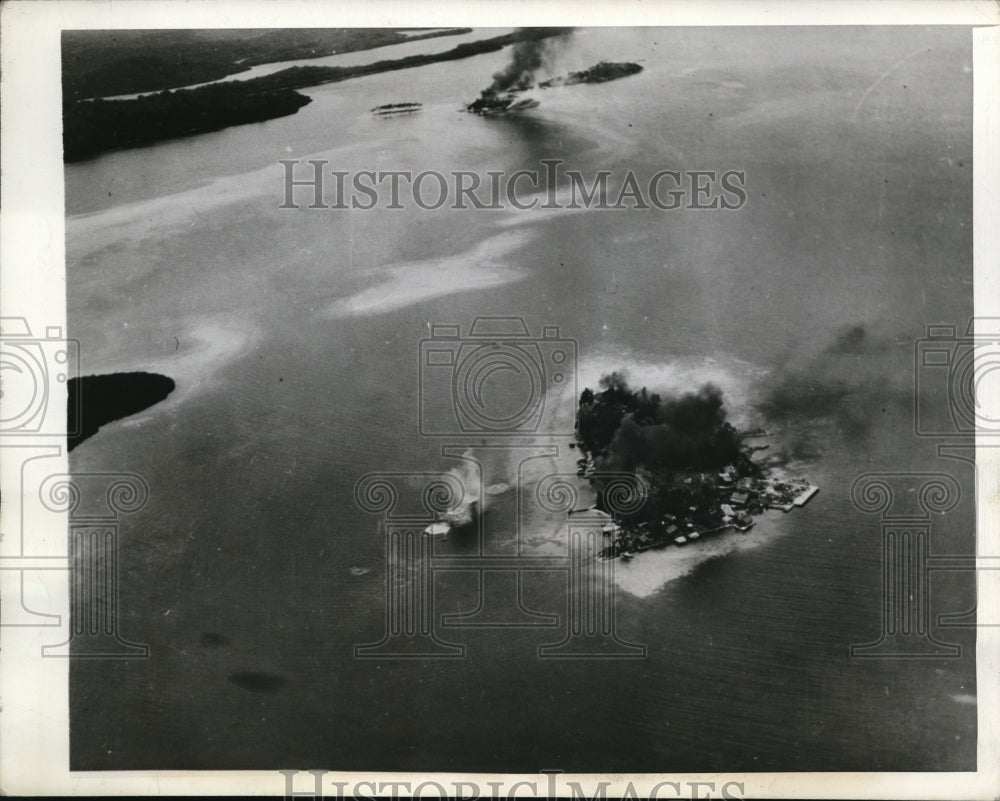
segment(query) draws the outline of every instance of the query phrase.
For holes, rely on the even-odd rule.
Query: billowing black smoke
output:
[[[510,61],[504,68],[493,75],[493,81],[482,93],[482,97],[495,96],[506,92],[523,91],[534,85],[536,72],[544,66],[558,43],[563,42],[572,32],[573,28],[523,28],[515,31]]]
[[[866,437],[873,426],[885,424],[888,419],[910,413],[912,402],[912,349],[908,341],[894,344],[887,335],[874,333],[863,324],[843,328],[829,344],[817,353],[792,359],[768,378],[768,387],[758,408],[767,418],[783,424],[796,421],[805,422],[827,419],[832,421],[849,438]]]
[[[601,379],[601,392],[595,393],[588,389],[581,395],[578,413],[578,436],[582,449],[591,455],[598,469],[630,472],[640,468],[656,472],[695,469],[715,469],[736,461],[740,454],[740,434],[727,421],[721,389],[711,384],[705,384],[696,391],[674,396],[662,396],[643,389],[633,392],[623,374],[616,372]]]
[[[546,63],[556,42],[562,41],[572,32],[573,28],[522,28],[509,35],[512,44],[510,61],[503,69],[494,74],[492,83],[480,93],[480,97],[465,107],[467,111],[484,116],[497,116],[538,106],[538,101],[530,98],[518,99],[518,94],[534,85],[536,72]]]
[[[509,91],[522,91],[531,87],[535,79],[535,74],[544,64],[553,39],[547,38],[539,38],[539,34],[546,33],[544,29],[520,29],[517,33],[526,37],[515,43],[511,50],[511,60],[503,69],[494,74],[492,83],[483,94],[496,94]]]

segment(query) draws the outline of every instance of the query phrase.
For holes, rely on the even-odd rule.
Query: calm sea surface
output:
[[[972,313],[971,198],[972,41],[964,29],[592,29],[579,32],[552,52],[553,75],[607,60],[641,61],[643,73],[617,82],[538,91],[540,107],[515,119],[489,120],[458,112],[506,61],[508,51],[304,90],[314,101],[293,116],[115,154],[67,167],[67,287],[71,336],[81,339],[84,374],[148,370],[171,376],[178,387],[165,402],[103,429],[72,453],[74,470],[138,472],[152,488],[149,505],[122,523],[121,633],[152,648],[150,660],[72,664],[72,760],[76,769],[306,767],[488,771],[967,770],[976,767],[975,640],[972,630],[948,629],[938,637],[964,646],[961,659],[851,661],[848,647],[879,638],[881,543],[878,519],[850,505],[850,484],[865,471],[949,472],[968,490],[957,509],[934,520],[934,552],[973,553],[972,469],[913,436],[913,345],[930,323],[964,324]],[[648,648],[643,660],[541,660],[536,647],[560,638],[559,630],[466,629],[441,634],[468,647],[465,660],[358,661],[352,648],[381,638],[385,604],[384,542],[378,519],[353,501],[356,480],[372,471],[445,473],[460,464],[419,432],[420,341],[439,323],[468,325],[479,315],[521,316],[535,335],[552,325],[578,346],[577,390],[613,369],[626,369],[636,385],[677,392],[710,380],[722,386],[733,421],[770,427],[792,470],[823,487],[805,509],[762,517],[753,531],[618,564],[618,636]],[[738,211],[319,210],[285,210],[282,159],[325,159],[338,170],[538,170],[544,157],[581,171],[744,170],[748,200]],[[486,499],[487,540],[500,550],[516,535],[517,458],[490,451],[484,484],[507,484]],[[935,573],[933,613],[964,612],[975,603],[972,575]],[[474,573],[439,575],[435,612],[466,612],[477,604]],[[524,601],[534,610],[566,614],[565,579],[539,573],[524,582]],[[520,536],[556,548],[558,525],[528,508]],[[284,678],[277,692],[256,692],[228,679],[248,670]],[[372,105],[421,101],[419,114],[379,120]],[[550,387],[560,422],[572,421],[574,388]],[[567,436],[551,466],[573,469]]]

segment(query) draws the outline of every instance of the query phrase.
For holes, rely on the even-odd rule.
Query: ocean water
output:
[[[150,660],[73,662],[71,669],[71,748],[73,769],[308,767],[485,771],[968,770],[976,766],[975,640],[972,629],[940,630],[938,638],[963,646],[960,657],[940,660],[851,660],[849,647],[878,639],[881,623],[881,537],[878,519],[851,506],[850,486],[863,472],[949,472],[966,491],[958,508],[933,520],[933,553],[974,553],[972,469],[914,435],[914,345],[929,324],[964,325],[972,313],[972,54],[968,29],[583,29],[553,48],[546,71],[556,75],[606,59],[640,61],[644,72],[618,82],[537,91],[540,107],[516,118],[490,120],[459,113],[508,59],[508,51],[309,89],[313,102],[290,117],[113,154],[67,168],[67,293],[71,336],[80,339],[84,374],[145,370],[170,376],[178,388],[163,402],[103,429],[71,454],[74,471],[140,473],[152,489],[149,504],[123,522],[119,559],[122,634],[151,646]],[[477,316],[522,316],[534,336],[550,325],[576,346],[575,380],[545,388],[555,427],[571,429],[575,392],[616,368],[650,389],[678,393],[710,380],[721,387],[734,423],[771,430],[772,451],[822,489],[804,509],[761,517],[754,531],[615,563],[617,634],[647,649],[637,660],[539,660],[537,646],[560,638],[553,628],[442,629],[442,638],[466,645],[464,660],[356,660],[353,647],[382,637],[387,580],[383,527],[355,501],[355,484],[368,472],[451,474],[488,487],[480,542],[489,553],[555,553],[566,544],[560,521],[531,502],[539,474],[574,469],[569,436],[520,440],[521,450],[489,449],[477,436],[451,439],[452,456],[421,432],[421,343],[439,323],[468,327]],[[520,211],[284,209],[283,159],[311,158],[341,170],[537,170],[545,157],[582,171],[743,170],[749,199],[739,211]],[[479,600],[475,572],[437,574],[434,614],[469,612]],[[542,613],[566,614],[566,580],[541,570],[524,579],[524,604]],[[975,605],[972,574],[937,572],[933,578],[934,613],[962,612]],[[418,115],[373,119],[372,105],[421,101]],[[558,449],[519,471],[527,446]],[[247,672],[282,677],[284,684],[233,681]],[[467,542],[436,541],[438,555],[468,552]],[[451,413],[446,401],[424,411],[437,422]],[[943,404],[944,388],[921,401]]]

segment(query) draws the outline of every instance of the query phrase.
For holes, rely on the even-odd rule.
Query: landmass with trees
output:
[[[220,130],[233,125],[262,121],[292,114],[311,101],[308,97],[292,90],[248,92],[233,81],[186,91],[168,91],[139,97],[133,100],[98,100],[73,103],[64,108],[63,119],[64,162],[74,162],[93,157],[107,151],[136,147],[183,136]]]
[[[385,28],[333,28],[329,29],[149,30],[86,30],[64,31],[62,35],[63,93],[66,101],[159,91],[216,80],[245,71],[258,65],[362,51],[412,41],[471,33],[471,28],[434,29],[427,31]]]
[[[571,72],[568,76],[555,78],[540,82],[539,87],[543,88],[584,83],[600,83],[615,80],[639,73],[643,68],[640,64],[632,62],[612,62],[602,61],[597,64],[584,70]]]
[[[515,42],[564,35],[566,28],[525,29],[461,45],[440,53],[410,56],[349,67],[327,66],[297,66],[256,78],[239,81],[227,81],[189,89],[178,89],[126,100],[78,100],[64,86],[63,119],[64,160],[68,162],[83,160],[111,150],[146,145],[172,138],[218,130],[231,126],[270,119],[294,113],[311,100],[295,90],[374,74],[460,59],[499,50]]]
[[[579,450],[578,473],[590,479],[598,496],[597,508],[606,511],[602,490],[610,475],[633,474],[648,494],[632,513],[618,515],[606,530],[611,538],[603,555],[628,557],[639,551],[671,544],[684,545],[730,528],[747,532],[754,524],[752,517],[772,508],[786,511],[804,504],[818,490],[804,478],[776,477],[770,467],[754,460],[754,452],[768,447],[745,444],[753,434],[742,433],[728,422],[721,389],[708,383],[695,391],[673,396],[632,389],[623,374],[615,372],[601,379],[599,392],[586,388],[580,396],[577,412],[575,445]]]
[[[539,103],[538,99],[521,97],[522,92],[534,87],[527,79],[505,87],[494,84],[482,91],[480,97],[466,106],[466,111],[483,116],[494,117],[538,107]],[[601,83],[629,76],[642,71],[642,65],[630,62],[607,62],[603,61],[587,69],[539,82],[538,87],[544,89],[560,86],[566,86],[583,83]]]

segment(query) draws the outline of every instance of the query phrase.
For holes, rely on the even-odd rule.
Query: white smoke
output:
[[[446,511],[442,516],[443,520],[453,525],[466,525],[472,522],[473,514],[473,505],[481,501],[482,494],[481,490],[482,480],[472,449],[467,449],[462,455],[460,463],[448,470],[446,475],[459,483],[463,490],[461,498],[457,504]]]

